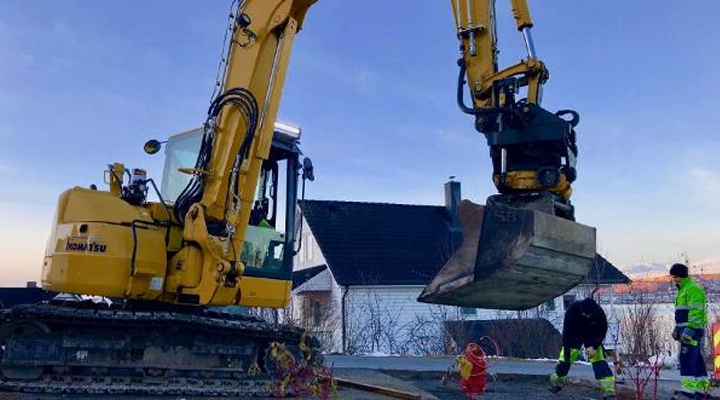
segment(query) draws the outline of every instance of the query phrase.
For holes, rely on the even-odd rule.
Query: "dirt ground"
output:
[[[351,369],[335,370],[336,376],[420,395],[423,400],[465,400],[469,399],[460,391],[458,382],[451,377],[443,384],[442,379],[444,374],[439,372],[423,372]],[[511,400],[524,399],[547,400],[592,400],[601,398],[598,388],[591,381],[579,380],[572,382],[559,394],[555,395],[548,392],[547,376],[502,374],[495,377],[490,377],[486,393],[478,399],[485,400]],[[0,393],[0,400],[54,400],[67,399],[134,400],[211,400],[205,397],[165,396],[76,396],[72,395],[62,396],[47,396],[30,394]],[[360,400],[391,400],[393,397],[352,389],[339,387],[335,399]],[[635,398],[627,385],[620,385],[620,399],[630,400]],[[665,387],[660,390],[657,400],[669,400],[673,392]],[[252,399],[226,398],[223,400],[250,400]],[[647,400],[653,398],[646,396]]]

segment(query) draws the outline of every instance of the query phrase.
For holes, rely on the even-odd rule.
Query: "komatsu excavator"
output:
[[[166,147],[166,168],[162,191],[144,171],[113,163],[105,173],[108,190],[74,187],[61,194],[42,269],[42,285],[46,290],[114,299],[111,305],[83,302],[52,303],[18,306],[0,313],[0,339],[2,351],[0,389],[59,392],[266,395],[279,367],[270,350],[279,343],[309,365],[323,362],[302,329],[273,324],[250,317],[214,311],[213,306],[286,307],[292,286],[292,260],[297,248],[295,215],[299,177],[312,178],[311,164],[300,160],[299,130],[275,123],[293,43],[314,0],[234,0],[225,67],[219,91],[211,103],[200,135],[178,135]],[[493,166],[492,178],[498,190],[483,207],[464,200],[458,210],[463,233],[462,245],[422,294],[419,301],[484,308],[529,309],[561,294],[585,278],[595,256],[595,229],[576,223],[570,199],[572,182],[576,179],[576,112],[567,110],[551,112],[541,108],[541,91],[549,72],[536,55],[531,34],[533,24],[525,0],[511,0],[515,20],[527,48],[527,59],[501,70],[498,66],[494,0],[451,0],[460,46],[457,101],[462,111],[474,117],[475,127],[486,138]],[[284,230],[280,226],[279,192],[285,194]],[[148,141],[146,152],[157,153],[161,142]],[[148,193],[154,193],[159,201],[148,201]]]

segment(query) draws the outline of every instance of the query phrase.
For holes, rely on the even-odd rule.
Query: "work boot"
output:
[[[552,385],[552,383],[548,389],[551,393],[555,394],[559,393],[562,389],[564,387],[557,385]]]
[[[716,400],[720,399],[720,398],[716,396],[712,396],[711,394],[707,393],[708,394],[702,393],[696,393],[695,395],[695,399],[698,400]]]
[[[686,400],[691,399],[693,400],[702,399],[702,397],[696,397],[696,395],[691,393],[680,391],[675,391],[675,393],[671,400]]]
[[[607,394],[603,396],[603,400],[616,400],[616,398],[615,394]]]
[[[563,386],[551,383],[548,389],[551,393],[556,394],[560,392],[563,388]]]
[[[564,376],[559,376],[555,373],[553,373],[550,377],[550,385],[548,389],[551,393],[556,394],[560,392],[564,386],[566,377]]]

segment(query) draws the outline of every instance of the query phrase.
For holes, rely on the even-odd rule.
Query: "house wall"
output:
[[[521,312],[481,309],[470,309],[421,303],[416,300],[423,289],[423,285],[389,286],[369,286],[340,288],[329,268],[294,290],[289,313],[292,319],[323,340],[325,352],[343,352],[342,314],[343,296],[346,290],[346,343],[348,352],[373,353],[395,353],[416,352],[421,347],[427,350],[439,346],[438,340],[443,337],[442,323],[447,320],[479,320],[523,317],[530,318],[546,318],[561,332],[566,302],[587,297],[595,287],[581,285],[562,296],[531,310]],[[302,245],[301,250],[295,258],[295,271],[327,263],[309,225],[303,220]],[[325,318],[320,326],[310,326],[308,317],[304,313],[304,304],[311,299],[319,299],[329,302],[324,309]],[[617,332],[618,323],[614,319],[611,323],[611,332]]]
[[[447,320],[457,319],[459,315],[458,308],[420,303],[416,300],[424,286],[362,286],[364,287],[349,287],[346,299],[346,315],[347,329],[346,336],[348,352],[402,354],[432,352],[420,347],[435,348],[439,353],[443,336],[442,323]],[[423,340],[429,343],[418,343]]]
[[[328,308],[328,324],[316,327],[326,342],[324,346],[327,352],[343,352],[342,311],[343,294],[347,291],[346,300],[346,350],[350,353],[379,353],[396,354],[438,352],[442,351],[444,333],[442,328],[445,321],[457,320],[512,318],[518,317],[518,313],[498,310],[478,309],[464,309],[452,306],[445,306],[421,303],[416,300],[423,289],[423,285],[391,286],[370,286],[343,288],[338,285],[329,270],[323,272],[295,290],[293,300],[294,317],[298,320],[302,320],[303,302],[318,290],[327,292]],[[562,297],[553,300],[554,310],[546,305],[521,313],[522,317],[545,317],[561,331],[564,312],[562,305]],[[332,333],[325,331],[329,326],[335,329]]]
[[[342,330],[341,289],[337,284],[329,268],[293,290],[289,311],[293,321],[302,326],[321,340],[325,353],[342,353]],[[323,321],[319,324],[313,325],[310,319],[304,315],[304,304],[310,299],[316,299],[320,296],[326,302],[323,312]]]
[[[302,242],[300,250],[294,258],[294,270],[299,270],[325,264],[327,263],[308,223],[303,216],[302,227]]]

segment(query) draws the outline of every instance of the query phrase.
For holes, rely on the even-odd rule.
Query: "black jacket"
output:
[[[564,319],[563,332],[563,347],[578,348],[583,344],[587,347],[597,347],[601,345],[605,338],[607,333],[608,325],[606,316],[602,308],[593,300],[586,300],[574,302],[566,311]],[[582,314],[583,302],[585,302],[588,309],[593,311],[588,319]]]

